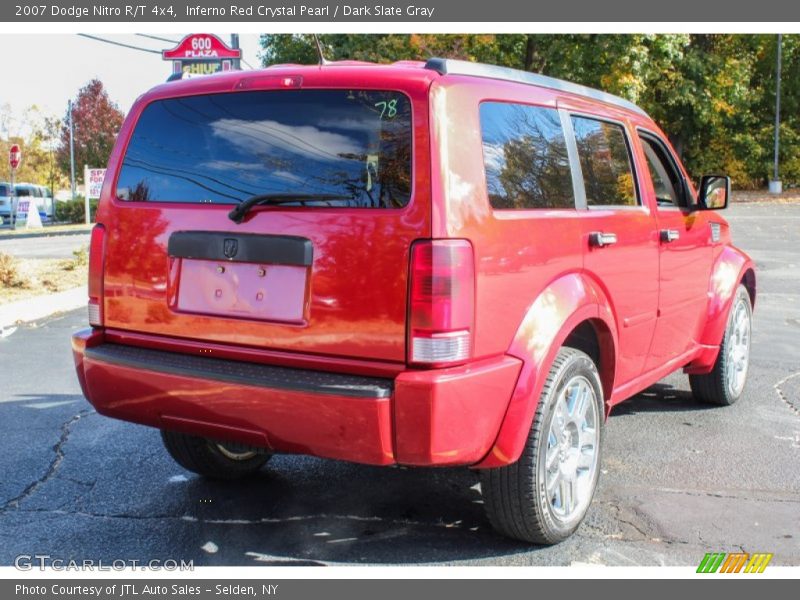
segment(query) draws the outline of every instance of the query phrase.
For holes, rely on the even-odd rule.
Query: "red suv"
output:
[[[345,62],[314,66],[287,65],[162,84],[139,98],[126,120],[111,157],[90,244],[89,328],[73,336],[75,363],[84,393],[100,414],[160,428],[167,450],[181,466],[205,476],[231,478],[255,472],[275,453],[298,453],[375,465],[468,466],[479,470],[489,520],[504,535],[537,543],[553,543],[568,537],[582,521],[597,485],[604,421],[612,407],[682,367],[698,400],[729,405],[741,397],[747,373],[755,279],[753,261],[731,244],[728,225],[715,211],[727,205],[731,182],[724,176],[704,176],[697,194],[665,136],[639,107],[612,95],[537,74],[450,60],[379,65]]]

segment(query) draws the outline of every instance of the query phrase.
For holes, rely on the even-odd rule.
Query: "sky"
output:
[[[127,112],[137,97],[146,90],[166,80],[171,71],[170,62],[162,60],[160,55],[116,46],[71,34],[56,34],[40,35],[3,33],[0,37],[0,56],[17,58],[3,61],[0,105],[10,104],[14,118],[9,128],[11,136],[25,132],[23,115],[26,108],[35,104],[47,115],[64,117],[68,99],[76,97],[78,89],[94,78],[101,79],[110,96],[123,112]],[[132,34],[114,34],[92,33],[92,35],[131,45],[158,51],[173,47],[170,43]],[[258,67],[259,34],[240,34],[240,43],[244,60],[254,67]],[[178,41],[191,31],[169,34],[153,34],[157,37]],[[227,44],[230,40],[230,32],[212,32],[220,36]]]

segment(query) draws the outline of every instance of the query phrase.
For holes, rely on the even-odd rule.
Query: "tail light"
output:
[[[473,341],[475,281],[473,252],[471,244],[465,240],[426,240],[415,242],[411,249],[411,263],[409,305],[408,359],[411,364],[431,366],[446,366],[467,361],[471,358]]]
[[[103,281],[104,259],[105,227],[101,224],[97,224],[92,228],[89,251],[88,304],[88,318],[90,325],[97,327],[103,326]]]

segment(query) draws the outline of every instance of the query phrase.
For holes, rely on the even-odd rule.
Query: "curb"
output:
[[[15,325],[19,323],[26,323],[39,320],[54,314],[73,310],[86,306],[88,295],[87,285],[77,287],[60,292],[42,295],[14,302],[0,306],[0,329]]]
[[[0,232],[0,242],[7,240],[27,239],[39,237],[56,237],[78,235],[82,235],[91,233],[91,227],[87,229],[83,229],[66,231],[56,231],[50,232],[46,231],[38,232],[14,234],[11,233],[7,234]]]

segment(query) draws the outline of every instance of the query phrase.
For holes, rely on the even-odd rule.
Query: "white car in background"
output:
[[[20,183],[15,186],[15,193],[18,198],[27,197],[31,197],[35,204],[43,222],[53,219],[53,213],[54,207],[52,195],[46,187],[28,183]]]
[[[53,194],[47,186],[38,185],[37,187],[41,190],[41,204],[39,207],[40,214],[44,213],[44,216],[51,221],[55,220],[55,202]]]

